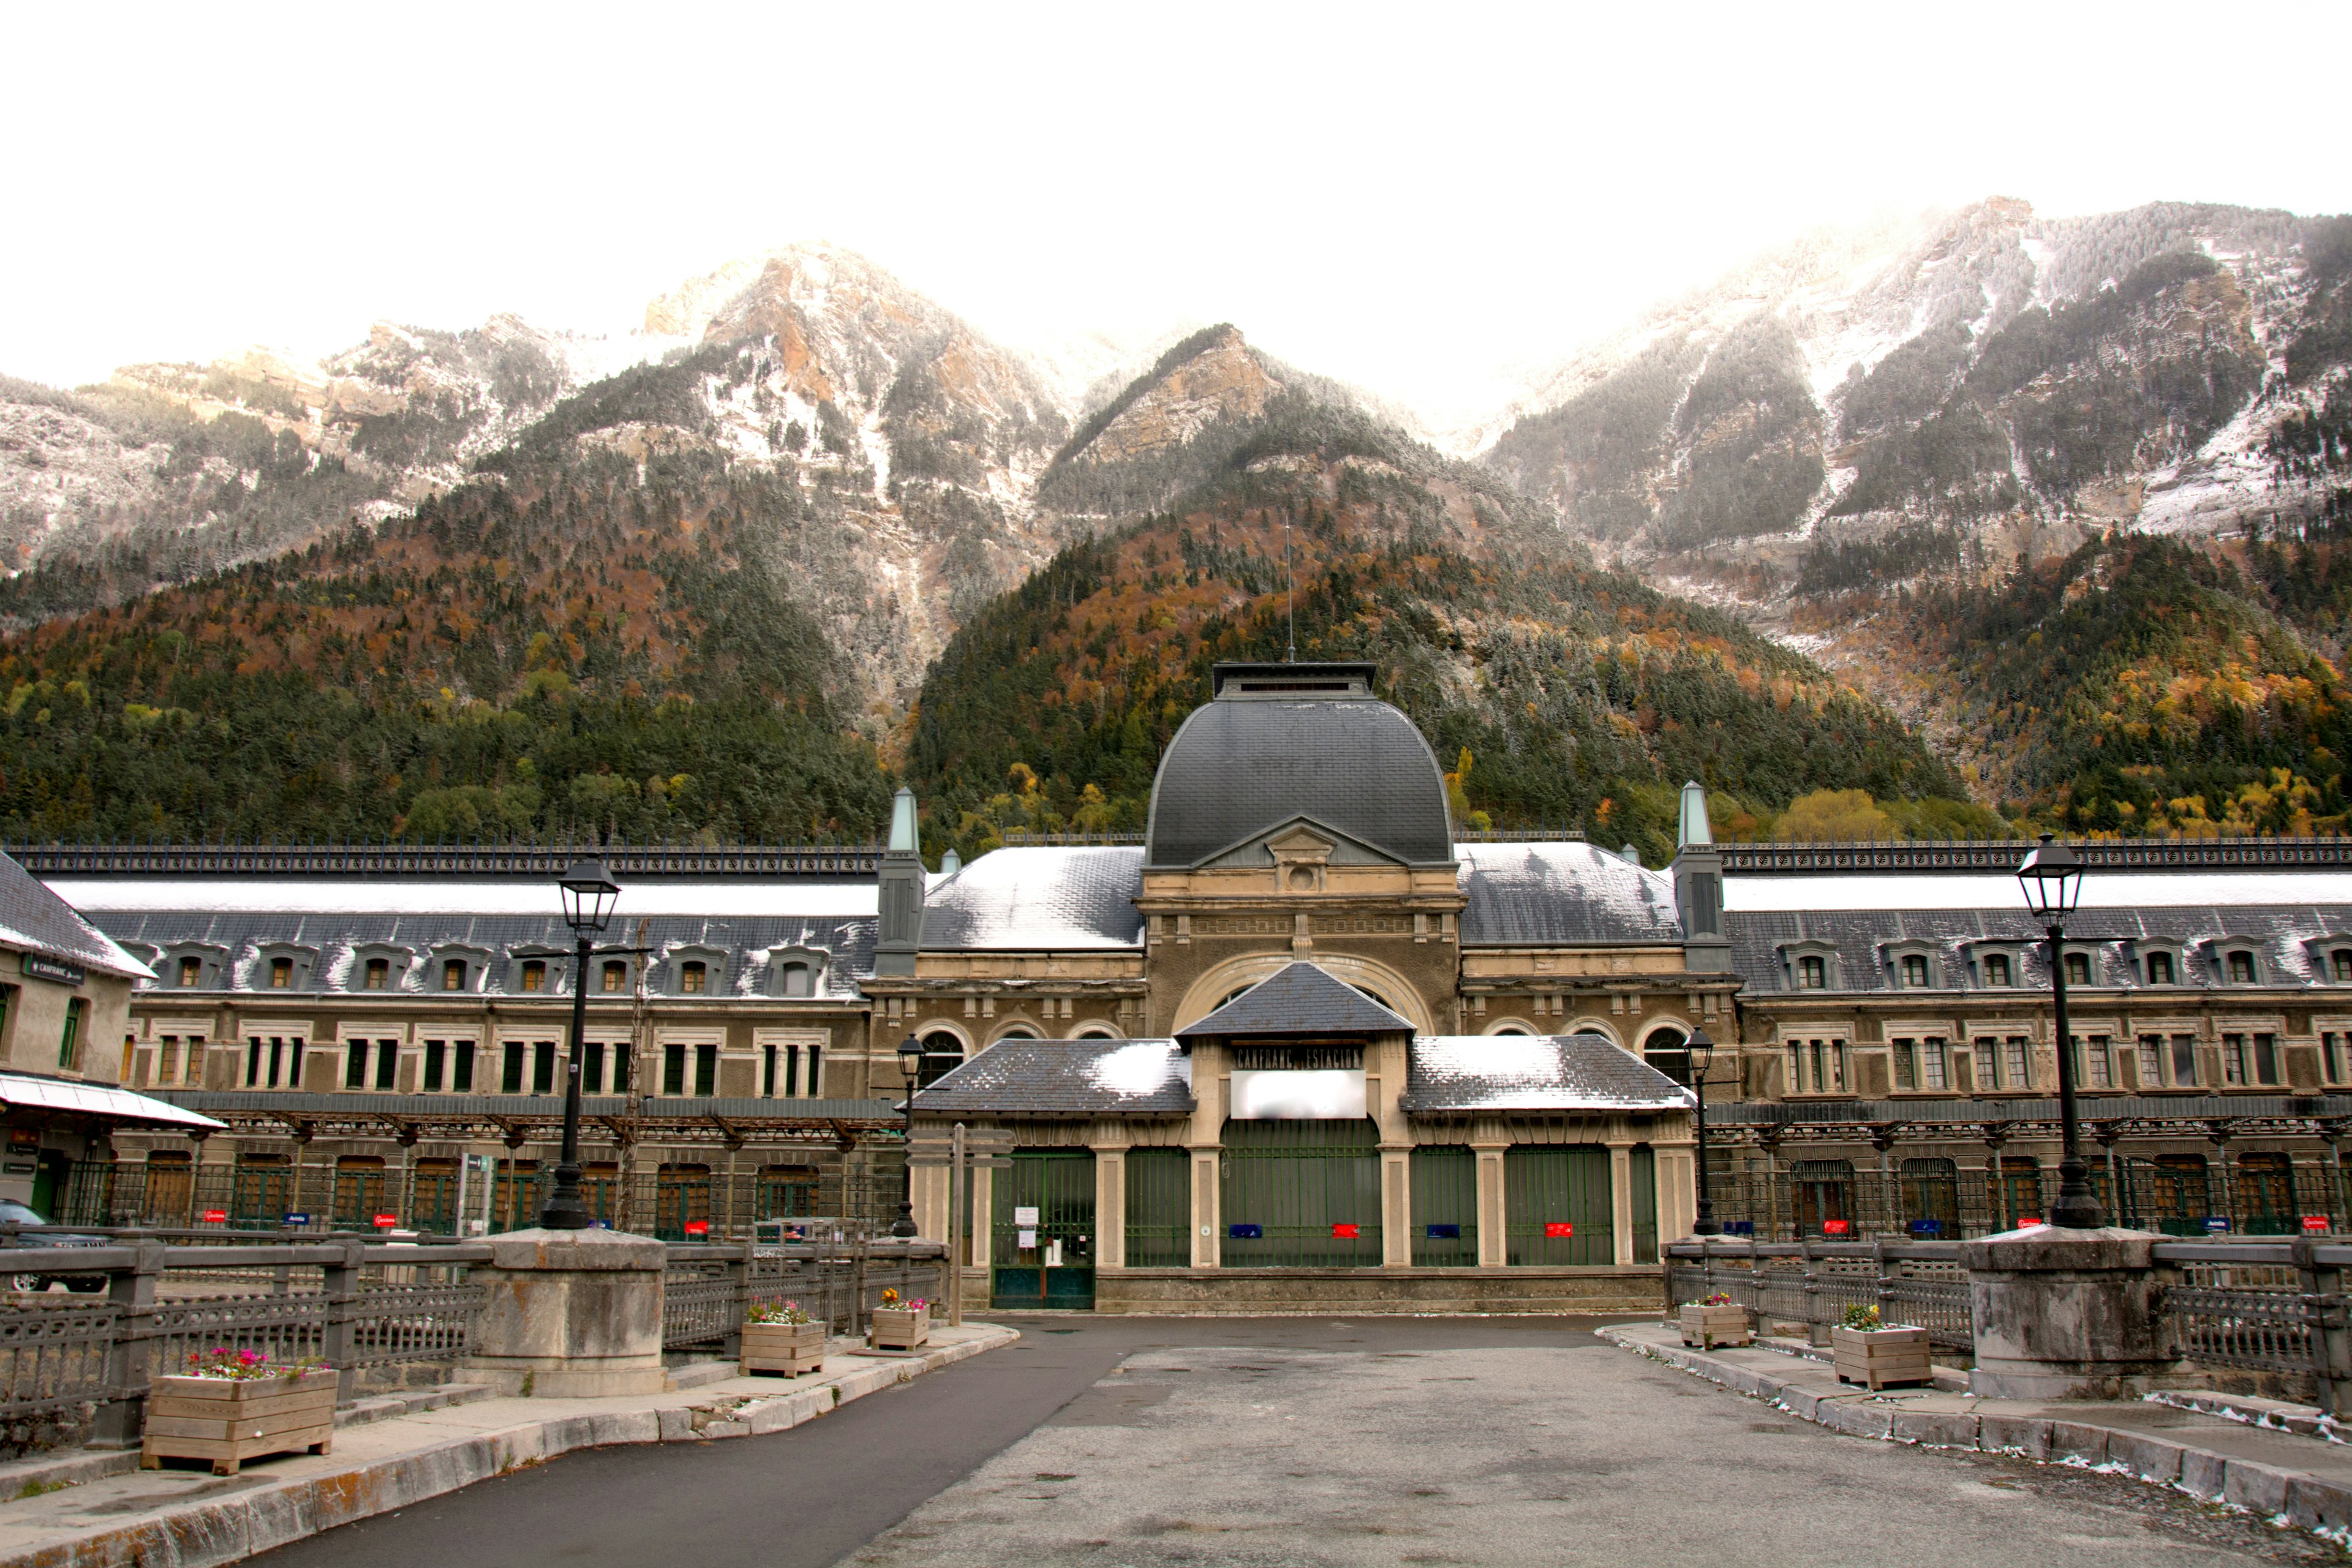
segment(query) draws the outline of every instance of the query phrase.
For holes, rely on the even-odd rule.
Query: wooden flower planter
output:
[[[744,1373],[776,1373],[795,1375],[822,1370],[828,1337],[826,1323],[793,1324],[776,1322],[743,1324],[740,1338],[740,1369]]]
[[[1687,1302],[1680,1307],[1679,1326],[1684,1345],[1711,1349],[1717,1345],[1746,1346],[1754,1342],[1746,1308],[1737,1303],[1713,1306]]]
[[[1927,1330],[1921,1328],[1904,1327],[1865,1331],[1837,1326],[1832,1331],[1835,1370],[1841,1383],[1864,1384],[1874,1391],[1887,1385],[1926,1384],[1932,1381]]]
[[[335,1370],[320,1369],[289,1376],[236,1380],[167,1374],[152,1379],[142,1453],[142,1468],[156,1469],[166,1457],[210,1460],[215,1476],[235,1476],[245,1459],[306,1449],[318,1455],[331,1452],[338,1379]]]
[[[927,1342],[930,1326],[928,1308],[919,1310],[901,1308],[877,1308],[872,1311],[869,1342],[873,1349],[913,1350]]]

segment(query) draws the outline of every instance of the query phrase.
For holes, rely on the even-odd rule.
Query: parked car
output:
[[[92,1293],[105,1289],[107,1281],[105,1275],[53,1275],[5,1272],[7,1249],[104,1247],[110,1244],[107,1237],[73,1233],[42,1233],[0,1232],[0,1275],[9,1289],[18,1291],[44,1291],[54,1282],[63,1282],[71,1292]],[[50,1222],[27,1205],[10,1200],[0,1200],[0,1226],[47,1226]]]

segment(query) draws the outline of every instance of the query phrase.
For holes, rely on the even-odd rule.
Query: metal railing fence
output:
[[[663,1334],[665,1351],[727,1343],[737,1336],[749,1309],[755,1303],[793,1301],[834,1332],[851,1336],[862,1332],[886,1289],[897,1289],[901,1300],[943,1300],[948,1284],[946,1247],[939,1242],[853,1235],[819,1240],[671,1247],[664,1288]]]
[[[1936,1347],[1966,1355],[1974,1346],[1967,1276],[1958,1268],[1957,1242],[1759,1243],[1718,1237],[1674,1243],[1665,1247],[1668,1310],[1722,1292],[1747,1308],[1766,1332],[1773,1323],[1800,1324],[1811,1342],[1821,1344],[1851,1307],[1876,1305],[1885,1323],[1925,1327]]]

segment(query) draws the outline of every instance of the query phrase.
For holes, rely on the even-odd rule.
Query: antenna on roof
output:
[[[1286,662],[1296,663],[1295,578],[1292,563],[1291,528],[1289,521],[1286,515],[1284,525],[1286,576],[1286,604],[1287,622],[1287,647]]]

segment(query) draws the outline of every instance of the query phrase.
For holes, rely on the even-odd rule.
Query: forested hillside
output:
[[[887,807],[887,784],[871,747],[850,735],[830,695],[845,684],[838,654],[785,590],[825,526],[788,478],[734,467],[710,452],[583,450],[555,463],[517,458],[501,482],[468,484],[397,522],[20,636],[0,648],[0,833],[9,837],[236,837],[257,839],[711,837],[772,840],[874,833]]]
[[[1901,801],[1913,822],[1948,831],[1991,828],[1990,816],[1958,804],[1955,779],[1899,721],[1831,681],[1817,667],[1714,612],[1663,595],[1565,549],[1523,502],[1472,468],[1444,462],[1360,411],[1305,396],[1278,397],[1177,504],[1072,546],[956,634],[923,686],[907,769],[927,808],[929,844],[977,853],[1013,829],[1133,830],[1143,826],[1157,757],[1186,714],[1209,696],[1208,668],[1218,659],[1284,658],[1295,630],[1297,658],[1374,660],[1382,694],[1412,713],[1447,763],[1464,826],[1581,826],[1597,839],[1635,842],[1654,862],[1672,851],[1675,791],[1686,777],[1708,782],[1727,831],[1751,830],[1808,792],[1847,787]]]

